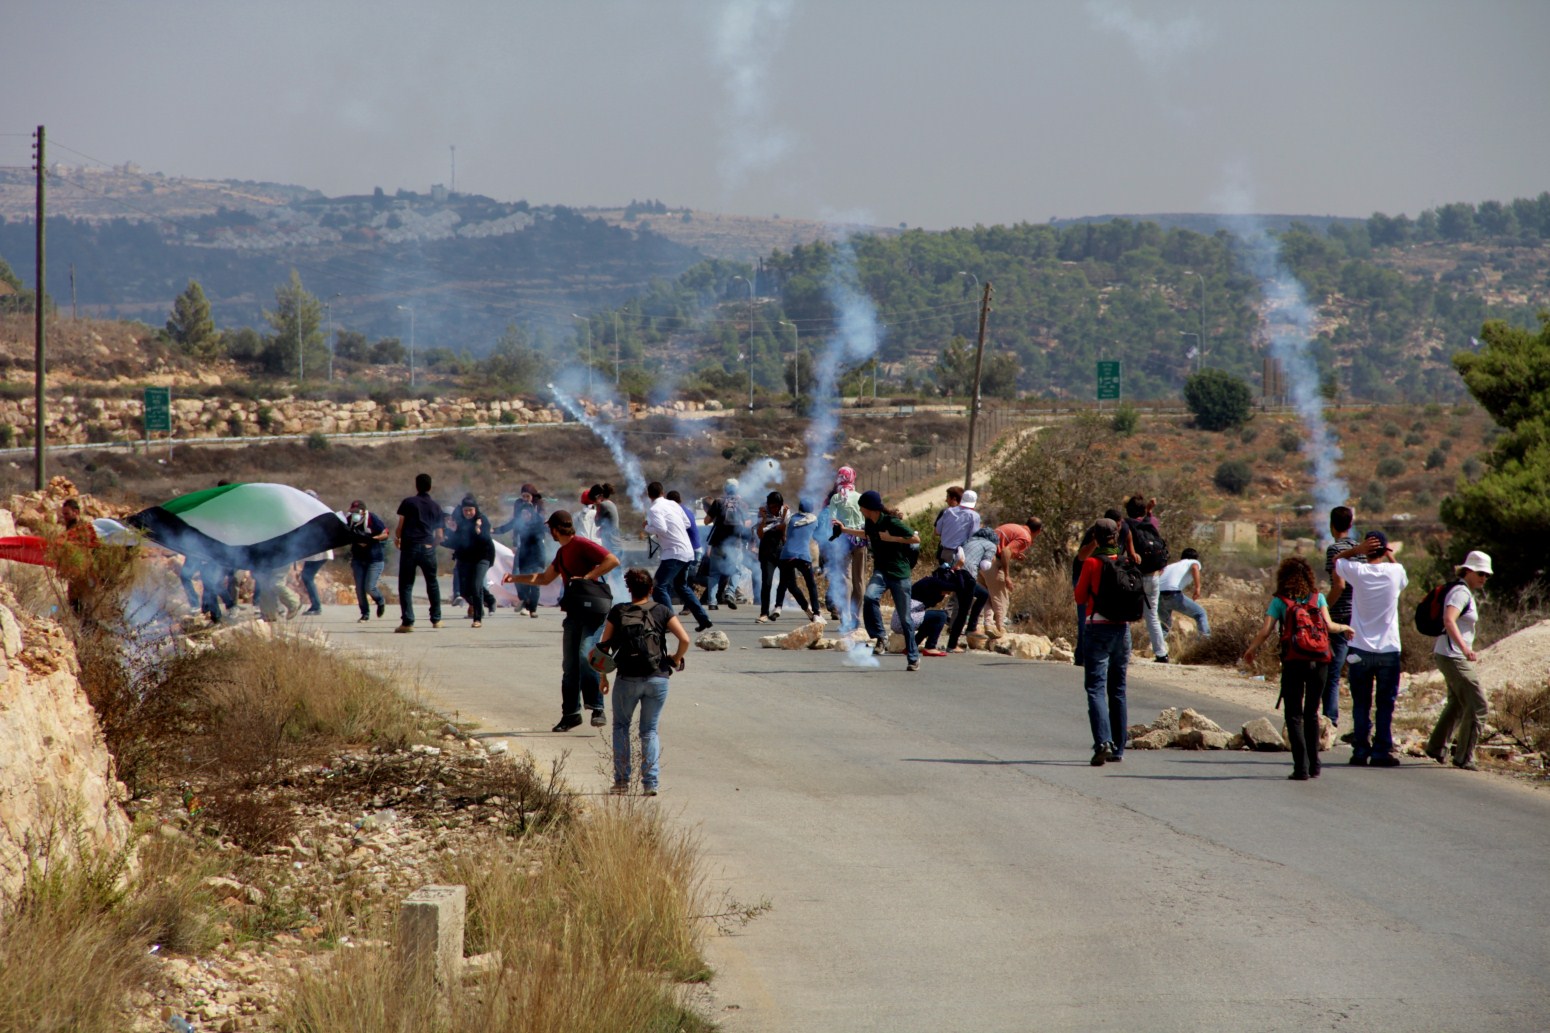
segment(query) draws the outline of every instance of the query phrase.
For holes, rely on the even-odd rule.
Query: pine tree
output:
[[[221,353],[221,339],[211,316],[210,305],[198,281],[190,280],[186,289],[177,297],[166,325],[166,334],[184,351],[201,360],[213,359]]]

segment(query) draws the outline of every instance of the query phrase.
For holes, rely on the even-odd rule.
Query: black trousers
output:
[[[1319,772],[1320,713],[1327,674],[1327,665],[1322,662],[1302,660],[1282,660],[1281,691],[1284,702],[1288,738],[1293,760],[1294,774],[1314,775]]]

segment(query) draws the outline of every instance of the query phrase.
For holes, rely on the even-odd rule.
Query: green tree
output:
[[[335,354],[338,359],[361,362],[369,358],[370,349],[366,335],[361,332],[341,329],[336,332],[335,339]]]
[[[1493,584],[1515,590],[1537,585],[1541,590],[1550,586],[1550,482],[1550,312],[1540,312],[1538,333],[1493,320],[1485,324],[1479,335],[1483,345],[1479,351],[1458,353],[1452,359],[1470,392],[1503,428],[1486,460],[1486,471],[1472,483],[1460,481],[1454,494],[1444,499],[1439,512],[1454,534],[1450,557],[1457,560],[1470,549],[1481,549],[1499,558]]]
[[[1189,377],[1184,386],[1184,395],[1186,403],[1195,416],[1196,425],[1205,430],[1225,430],[1241,425],[1250,417],[1252,404],[1252,390],[1244,380],[1218,369],[1207,369]]]
[[[166,326],[166,335],[183,350],[201,361],[217,358],[221,351],[221,340],[212,318],[209,303],[200,284],[194,280],[190,280],[185,290],[176,298]]]
[[[6,261],[0,257],[0,312],[19,313],[29,313],[33,311],[33,295],[25,286]]]
[[[383,338],[372,344],[369,354],[369,358],[372,363],[378,365],[392,365],[403,364],[407,358],[407,350],[399,338]]]
[[[1213,475],[1213,481],[1218,488],[1230,494],[1242,496],[1252,482],[1253,470],[1245,460],[1228,460],[1220,463]]]
[[[262,313],[275,333],[266,338],[261,360],[266,371],[279,374],[294,374],[303,380],[307,374],[320,375],[327,369],[328,352],[325,338],[322,331],[323,313],[321,301],[304,289],[298,272],[292,269],[289,281],[275,290],[275,308]]]
[[[967,397],[972,396],[974,375],[975,348],[962,335],[954,335],[939,355],[933,373],[938,390],[944,395]],[[982,396],[1010,398],[1016,395],[1016,382],[1020,364],[1015,354],[1003,351],[986,354],[982,361],[980,387]]]
[[[511,393],[531,393],[541,383],[546,371],[544,359],[530,344],[524,331],[515,324],[509,324],[489,355],[479,363],[479,373],[486,384]]]

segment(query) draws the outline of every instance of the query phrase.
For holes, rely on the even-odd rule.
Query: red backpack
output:
[[[1332,658],[1328,631],[1315,595],[1307,601],[1299,603],[1285,597],[1279,597],[1286,608],[1281,621],[1282,659],[1321,662],[1328,662]]]

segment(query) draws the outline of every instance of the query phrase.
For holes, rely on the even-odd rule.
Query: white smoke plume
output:
[[[1100,28],[1123,36],[1141,63],[1154,75],[1162,74],[1209,41],[1209,31],[1197,16],[1191,15],[1171,19],[1155,20],[1139,15],[1127,5],[1113,0],[1090,0],[1086,7],[1090,18]]]
[[[802,494],[819,506],[834,481],[835,465],[827,456],[831,455],[839,426],[837,385],[844,368],[864,362],[876,354],[880,341],[876,305],[862,290],[857,275],[853,248],[847,240],[837,246],[827,284],[827,294],[839,317],[836,332],[820,355],[811,394],[811,419],[805,436],[807,459]]]
[[[588,414],[584,406],[572,393],[551,382],[547,386],[555,401],[578,422],[584,425],[601,440],[612,456],[625,481],[627,496],[637,512],[643,513],[647,510],[646,484],[639,460],[628,450],[618,429],[611,423],[601,421]]]
[[[745,471],[737,480],[739,496],[753,504],[762,505],[766,492],[783,484],[784,473],[780,463],[772,457],[766,456],[749,463]]]
[[[715,25],[713,44],[714,60],[724,75],[727,109],[725,113],[726,146],[718,167],[725,182],[732,188],[741,185],[748,175],[767,169],[787,153],[791,142],[788,134],[775,125],[770,116],[766,85],[771,66],[781,46],[793,7],[792,0],[727,0]]]

